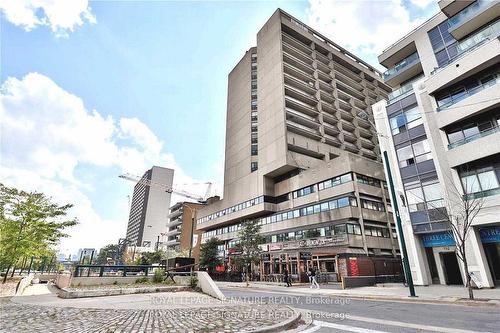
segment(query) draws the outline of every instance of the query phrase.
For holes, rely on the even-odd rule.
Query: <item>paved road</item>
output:
[[[351,332],[368,333],[391,332],[452,332],[456,333],[477,332],[500,332],[500,308],[489,306],[475,306],[430,304],[388,301],[379,301],[319,296],[307,296],[303,294],[287,292],[286,287],[281,287],[284,289],[274,291],[256,290],[250,291],[244,288],[224,288],[220,289],[226,296],[258,302],[285,303],[297,309],[303,309],[311,311],[314,326],[306,332]]]

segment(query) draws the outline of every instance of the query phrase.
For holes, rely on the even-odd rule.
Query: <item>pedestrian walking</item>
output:
[[[314,288],[319,289],[319,284],[317,283],[316,276],[316,271],[314,267],[310,267],[309,269],[308,276],[309,274],[310,284],[311,282],[310,288],[312,289]]]
[[[287,269],[285,269],[284,274],[284,280],[286,283],[286,287],[288,287],[292,286],[291,282],[291,278]]]

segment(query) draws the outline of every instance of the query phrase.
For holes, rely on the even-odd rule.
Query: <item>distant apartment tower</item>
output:
[[[185,252],[189,251],[191,249],[193,257],[197,263],[199,257],[199,252],[201,240],[201,232],[196,229],[196,217],[198,213],[198,210],[206,205],[202,203],[186,202],[178,202],[171,207],[170,210],[168,226],[168,231],[166,232],[164,240],[162,244],[163,248],[170,250]]]
[[[145,172],[142,178],[152,183],[154,186],[149,186],[144,182],[139,182],[135,185],[130,210],[129,219],[126,237],[129,241],[131,245],[154,248],[161,234],[167,231],[168,216],[171,197],[171,193],[165,192],[165,187],[172,187],[174,170],[162,167],[154,166],[151,169]],[[163,186],[156,186],[153,184],[160,184]]]
[[[373,256],[381,258],[393,258],[398,255],[398,246],[375,129],[370,124],[372,118],[371,105],[387,96],[390,88],[383,83],[380,73],[366,63],[283,11],[278,9],[257,34],[257,46],[250,48],[229,75],[227,110],[224,185],[224,198],[203,208],[198,213],[197,228],[202,231],[202,243],[215,236],[224,242],[219,249],[227,262],[234,251],[242,221],[252,219],[258,220],[266,240],[262,260],[258,268],[261,274],[282,273],[286,268],[293,274],[303,274],[308,266],[314,265],[326,272],[346,272],[345,258]]]
[[[465,280],[463,269],[455,254],[455,240],[448,231],[450,227],[447,216],[454,214],[452,206],[454,194],[484,199],[484,206],[475,220],[467,242],[469,267],[478,283],[489,288],[500,283],[500,70],[500,1],[466,1],[440,0],[441,11],[429,20],[385,50],[379,57],[380,63],[389,69],[384,74],[385,82],[394,89],[387,99],[373,106],[377,128],[389,139],[380,139],[382,148],[388,150],[395,175],[399,206],[403,208],[404,230],[414,282],[423,285],[435,283],[446,284],[462,284]]]

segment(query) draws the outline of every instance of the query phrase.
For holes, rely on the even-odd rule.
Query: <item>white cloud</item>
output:
[[[87,0],[0,0],[0,9],[4,14],[6,19],[13,24],[21,27],[27,31],[31,31],[38,26],[49,26],[53,32],[57,37],[66,36],[78,26],[82,26],[85,22],[92,23],[96,23],[96,18],[92,13]]]
[[[128,214],[125,200],[120,214],[120,221],[102,219],[95,210],[90,199],[84,192],[89,189],[99,191],[100,185],[97,179],[95,183],[87,184],[90,175],[85,173],[86,167],[107,174],[130,173],[140,175],[154,164],[175,169],[175,182],[181,184],[190,184],[200,182],[188,176],[176,163],[174,156],[164,151],[164,144],[146,125],[136,118],[122,118],[116,121],[110,116],[103,116],[95,110],[89,111],[85,106],[81,98],[64,90],[49,78],[37,73],[30,73],[21,79],[9,77],[0,88],[0,109],[2,149],[2,165],[0,169],[0,178],[8,185],[30,190],[42,191],[61,203],[75,203],[72,213],[79,218],[81,224],[71,231],[72,239],[63,241],[63,248],[74,248],[91,246],[98,247],[124,236]],[[193,193],[203,194],[203,187],[194,185],[182,188]],[[172,204],[184,198],[176,196],[172,198]],[[75,175],[76,167],[79,172]],[[132,190],[133,183],[129,183]]]
[[[403,0],[370,1],[358,0],[345,1],[341,0],[309,0],[308,21],[310,26],[323,33],[335,42],[356,54],[377,56],[386,48],[423,22],[424,18],[411,18],[409,10],[403,6]],[[422,4],[428,0],[414,1]]]
[[[435,2],[435,0],[410,0],[412,4],[416,5],[418,7],[423,8],[421,9],[427,8],[430,4]]]

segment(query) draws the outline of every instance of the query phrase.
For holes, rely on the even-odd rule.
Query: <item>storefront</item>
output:
[[[459,264],[455,251],[456,249],[454,240],[450,232],[439,232],[441,233],[425,234],[421,236],[422,242],[425,249],[429,270],[433,283],[437,284],[458,285],[462,285],[463,282]]]
[[[500,285],[500,226],[491,226],[493,227],[480,228],[479,231],[481,241],[487,260],[490,272],[491,272],[492,278],[495,285]]]

